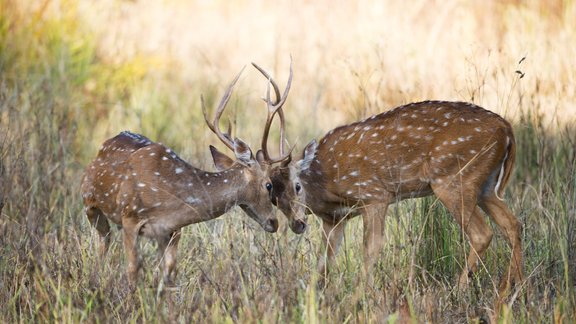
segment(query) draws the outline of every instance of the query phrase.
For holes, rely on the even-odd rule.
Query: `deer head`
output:
[[[268,173],[271,179],[273,188],[270,198],[273,204],[279,208],[288,219],[289,225],[293,232],[300,234],[304,232],[306,228],[306,223],[304,214],[305,206],[301,199],[300,185],[295,180],[293,176],[297,174],[297,169],[303,167],[299,164],[291,163],[292,159],[292,149],[286,149],[285,130],[285,120],[282,108],[285,103],[290,90],[293,75],[292,62],[290,63],[290,72],[286,87],[282,95],[277,84],[265,70],[256,64],[252,63],[255,68],[268,80],[268,84],[265,98],[263,98],[267,108],[267,118],[262,137],[261,150],[257,151],[257,156],[264,164],[268,165]],[[280,122],[279,156],[275,157],[271,156],[268,149],[268,139],[272,122],[276,115],[278,114]],[[228,167],[233,161],[225,155],[211,146],[212,155],[215,164],[218,169],[222,169]],[[275,100],[271,99],[271,86],[274,92]]]

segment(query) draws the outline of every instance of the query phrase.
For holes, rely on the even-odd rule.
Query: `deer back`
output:
[[[324,136],[317,145],[309,145],[300,161],[292,166],[291,178],[277,176],[272,178],[277,199],[288,200],[292,206],[305,204],[314,212],[332,214],[343,206],[356,206],[430,195],[432,191],[431,186],[436,183],[448,183],[456,177],[466,174],[468,186],[487,190],[498,182],[498,191],[505,185],[508,177],[499,178],[500,173],[510,175],[501,169],[507,159],[513,163],[514,138],[510,124],[498,115],[472,104],[457,102],[428,101],[406,105],[333,130]],[[301,194],[297,194],[294,186],[286,181],[291,181],[304,187]],[[350,209],[344,209],[341,213],[349,213]],[[280,192],[277,188],[283,188],[285,192]]]

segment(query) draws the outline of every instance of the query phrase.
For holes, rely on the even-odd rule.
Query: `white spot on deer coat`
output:
[[[176,168],[175,171],[176,174],[179,174],[183,172],[183,169],[181,168]]]
[[[192,196],[190,196],[185,199],[185,201],[186,203],[191,204],[199,203],[200,201],[199,199]]]

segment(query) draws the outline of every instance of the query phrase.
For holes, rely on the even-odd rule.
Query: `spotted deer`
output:
[[[458,280],[459,288],[467,287],[469,275],[477,269],[479,261],[490,244],[493,234],[482,215],[481,209],[500,227],[510,244],[512,252],[508,272],[501,280],[500,289],[507,289],[510,283],[522,280],[521,224],[503,201],[504,189],[510,178],[515,158],[516,147],[512,127],[506,120],[494,113],[473,104],[460,102],[427,101],[405,105],[329,131],[319,142],[312,140],[305,148],[299,161],[292,161],[290,157],[269,170],[273,186],[272,200],[292,223],[300,221],[301,226],[292,226],[293,232],[302,233],[306,225],[303,220],[306,214],[312,213],[321,218],[326,256],[319,263],[319,271],[326,276],[338,250],[347,221],[356,216],[362,215],[364,238],[364,270],[369,275],[383,241],[385,215],[389,205],[405,199],[435,195],[449,211],[469,239],[471,247],[466,266]],[[275,89],[276,97],[279,98],[278,86],[263,69],[255,65]],[[284,140],[282,135],[279,149],[283,150]],[[281,108],[278,113],[284,125]]]
[[[267,232],[277,232],[278,224],[269,196],[272,186],[267,169],[269,165],[261,161],[261,153],[255,158],[249,146],[239,139],[232,140],[229,132],[224,134],[219,127],[219,120],[231,95],[234,86],[241,74],[237,75],[228,87],[215,113],[214,121],[209,123],[203,100],[202,105],[207,124],[223,143],[234,152],[237,159],[218,172],[203,171],[192,166],[180,158],[169,148],[162,144],[153,142],[144,136],[125,131],[104,142],[95,160],[87,166],[81,188],[86,214],[90,222],[96,229],[102,241],[101,254],[105,253],[110,242],[110,222],[121,225],[125,250],[128,261],[127,271],[129,281],[132,286],[136,283],[140,263],[137,247],[137,239],[140,234],[158,241],[158,256],[163,259],[163,279],[165,284],[173,285],[176,274],[176,257],[181,228],[187,225],[213,219],[238,205]]]

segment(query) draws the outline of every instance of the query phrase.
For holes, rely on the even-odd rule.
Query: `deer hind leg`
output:
[[[122,221],[123,233],[123,237],[124,247],[127,258],[127,268],[128,282],[132,289],[136,286],[137,281],[138,277],[138,272],[140,268],[141,264],[138,253],[137,241],[140,228],[137,223],[136,220],[130,217],[124,217]]]
[[[369,286],[373,284],[372,268],[383,245],[384,241],[385,218],[388,205],[385,204],[384,204],[370,206],[365,208],[362,214],[363,228],[363,234],[364,251],[363,255],[364,259],[364,272],[367,277]]]
[[[337,252],[343,237],[344,231],[346,224],[346,220],[344,220],[339,223],[334,224],[324,221],[322,222],[323,244],[320,255],[322,255],[321,259],[318,265],[318,269],[320,276],[319,286],[324,286],[326,280],[328,275],[330,266],[333,264]]]
[[[106,253],[109,247],[110,243],[110,238],[111,234],[109,222],[101,210],[95,207],[86,207],[85,211],[88,219],[90,223],[97,231],[99,235],[100,241],[99,254],[102,258]]]
[[[479,208],[475,207],[467,227],[466,233],[470,241],[471,248],[467,260],[466,268],[461,275],[459,281],[459,288],[467,287],[469,282],[469,278],[477,269],[479,260],[481,260],[493,237],[493,233],[483,216]]]
[[[177,249],[179,240],[181,235],[181,231],[177,230],[171,234],[158,239],[158,256],[160,261],[163,261],[164,266],[163,269],[163,280],[165,285],[170,287],[174,286],[176,275]]]
[[[459,289],[466,289],[469,275],[477,269],[477,262],[482,257],[492,238],[492,232],[480,213],[477,207],[477,191],[469,189],[476,187],[472,185],[452,183],[447,185],[433,185],[432,188],[435,194],[452,215],[470,241],[471,249],[466,262],[466,266],[463,270],[458,280]]]
[[[508,290],[515,283],[519,283],[523,280],[522,265],[521,238],[522,225],[519,221],[508,208],[504,202],[497,198],[495,194],[492,192],[484,196],[481,196],[479,205],[494,221],[503,231],[511,248],[512,252],[510,264],[507,272],[501,280],[499,289],[501,293],[503,293]]]

